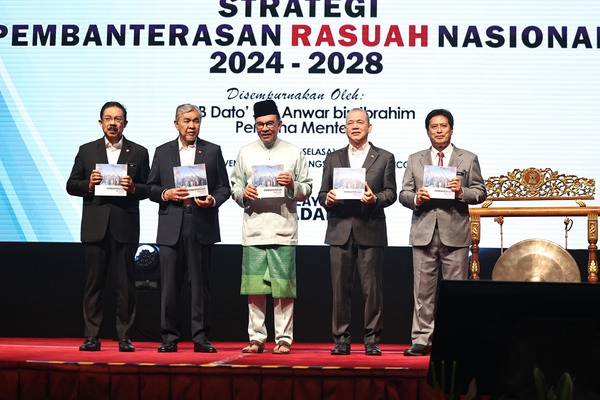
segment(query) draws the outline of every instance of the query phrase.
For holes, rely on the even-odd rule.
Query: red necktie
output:
[[[438,166],[443,166],[443,161],[444,153],[440,151],[438,153]]]

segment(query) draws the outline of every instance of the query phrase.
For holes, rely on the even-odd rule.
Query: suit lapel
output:
[[[97,141],[97,149],[96,147],[97,154],[97,158],[95,158],[101,161],[99,163],[107,164],[108,163],[108,159],[106,150],[105,141],[104,137]]]
[[[369,151],[362,166],[364,168],[368,171],[370,167],[374,164],[379,155],[378,149],[371,144]],[[350,163],[348,153],[349,145],[344,148],[339,150],[339,159],[341,167],[350,167]]]
[[[348,150],[349,146],[347,146],[342,149],[339,150],[339,160],[341,167],[350,167],[350,163],[348,154]]]
[[[199,164],[203,163],[203,159],[205,154],[206,146],[206,142],[202,140],[198,139],[197,138],[196,148],[195,159],[194,164]]]
[[[420,162],[421,164],[422,169],[423,169],[425,165],[434,165],[432,164],[431,155],[431,150],[429,149],[426,150],[421,152]]]
[[[173,166],[181,166],[181,164],[179,152],[179,138],[177,138],[171,145],[169,151]]]
[[[379,155],[378,149],[376,148],[371,144],[367,155],[363,164],[363,167],[368,171],[374,163],[378,157]]]
[[[117,163],[120,164],[125,164],[127,161],[131,153],[131,142],[124,138],[123,136],[123,142],[121,150],[118,159]]]
[[[453,167],[457,167],[458,168],[462,162],[463,161],[462,152],[461,150],[455,147],[454,147],[452,152],[452,156],[451,157],[448,165]]]

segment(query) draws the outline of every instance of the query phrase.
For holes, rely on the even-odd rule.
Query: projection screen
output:
[[[303,147],[314,181],[312,197],[299,206],[300,245],[323,245],[327,216],[316,202],[325,154],[348,144],[343,128],[346,111],[356,106],[368,110],[373,126],[370,142],[394,153],[397,164],[398,189],[410,154],[429,146],[423,119],[432,108],[448,108],[455,116],[453,143],[478,154],[484,177],[497,176],[517,168],[538,167],[598,180],[596,133],[600,95],[600,3],[593,1],[566,2],[525,0],[492,2],[474,1],[296,0],[215,0],[188,2],[140,1],[60,1],[0,0],[0,242],[79,242],[81,199],[67,195],[65,185],[79,145],[100,138],[99,111],[104,102],[117,99],[127,107],[129,124],[124,136],[147,147],[152,157],[155,147],[178,137],[173,122],[177,104],[195,103],[204,111],[200,137],[220,145],[230,174],[240,147],[258,138],[253,130],[252,104],[268,97],[278,103],[284,125],[279,137]],[[564,217],[506,219],[503,227],[505,247],[524,239],[541,237],[563,245],[565,241]],[[390,246],[407,246],[411,212],[397,203],[386,209]],[[222,244],[240,244],[242,209],[230,200],[220,208]],[[145,199],[141,206],[142,242],[155,242],[158,205]],[[587,248],[586,218],[575,218],[568,240],[568,248]],[[500,247],[499,226],[491,220],[482,220],[482,247]]]

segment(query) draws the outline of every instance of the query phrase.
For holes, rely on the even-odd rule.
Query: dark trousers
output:
[[[382,283],[382,271],[384,256],[384,247],[367,247],[356,244],[353,234],[351,234],[348,242],[342,246],[330,246],[331,275],[333,294],[332,333],[335,342],[346,342],[350,344],[351,304],[355,270],[358,271],[365,305],[364,314],[364,343],[378,343],[383,333],[383,306]]]
[[[115,241],[112,235],[108,234],[102,242],[84,243],[84,252],[86,272],[83,302],[83,314],[86,337],[94,337],[98,336],[103,316],[103,304],[105,284],[109,274],[114,279],[117,298],[116,311],[116,330],[119,339],[129,338],[129,332],[135,317],[136,304],[135,271],[134,259],[138,244],[120,243]]]
[[[161,332],[163,341],[179,341],[181,335],[179,319],[180,306],[180,291],[187,275],[191,291],[191,320],[192,338],[194,342],[201,342],[206,340],[209,329],[210,291],[210,269],[213,244],[200,244],[196,236],[203,234],[194,230],[192,214],[184,214],[179,240],[174,246],[159,245],[161,268]]]

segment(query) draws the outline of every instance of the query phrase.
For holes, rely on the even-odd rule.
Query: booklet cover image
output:
[[[102,175],[102,182],[94,187],[94,194],[97,196],[126,196],[127,193],[120,183],[122,178],[127,175],[127,164],[96,164],[96,169],[100,171]]]
[[[205,164],[194,164],[196,165],[180,166],[173,167],[174,178],[176,187],[183,187],[187,188],[189,193],[185,198],[207,196],[208,194],[208,184]]]
[[[259,198],[269,198],[284,197],[286,189],[277,182],[277,176],[284,171],[284,167],[281,163],[277,165],[256,165],[252,166],[252,182],[257,188]]]
[[[429,191],[430,198],[443,199],[454,199],[455,195],[453,191],[447,187],[450,180],[456,176],[456,167],[450,167],[427,165],[424,168],[424,187]]]
[[[336,199],[356,199],[360,200],[364,194],[365,190],[366,174],[366,168],[334,168],[333,173],[333,189],[336,193]]]

